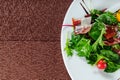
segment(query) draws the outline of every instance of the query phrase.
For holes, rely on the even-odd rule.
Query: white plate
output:
[[[75,54],[71,57],[67,57],[66,52],[64,50],[65,45],[67,36],[68,33],[68,36],[72,36],[70,34],[73,30],[73,28],[71,27],[64,27],[66,26],[62,27],[61,36],[61,46],[63,59],[67,70],[72,80],[118,80],[116,79],[120,78],[120,70],[117,71],[113,73],[109,73],[109,74],[99,70],[94,66],[94,67],[88,64],[87,63],[85,59],[83,58],[81,58],[75,55]],[[64,24],[72,24],[72,20],[70,19],[75,18],[80,18],[84,17],[85,13],[81,6],[80,7],[79,1],[81,0],[76,0],[74,1],[73,1],[68,10],[64,19],[63,25]],[[108,11],[112,11],[113,12],[119,9],[120,7],[120,0],[108,0],[110,1],[106,0],[92,0],[93,4],[95,9],[101,9],[108,8]],[[89,0],[85,0],[87,1]]]

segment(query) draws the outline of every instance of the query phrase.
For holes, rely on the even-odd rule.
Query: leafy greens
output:
[[[106,46],[104,42],[104,40],[108,40],[104,37],[104,35],[106,32],[106,25],[110,25],[114,26],[115,25],[119,25],[118,28],[120,25],[120,24],[117,20],[115,14],[115,13],[108,12],[104,12],[99,10],[93,10],[91,11],[92,23],[92,27],[90,31],[88,33],[84,34],[78,34],[76,35],[73,31],[71,38],[66,40],[66,45],[65,50],[67,54],[67,56],[72,56],[73,54],[73,50],[75,50],[76,51],[78,56],[81,57],[85,57],[87,61],[87,63],[92,65],[94,65],[92,66],[97,65],[98,62],[102,59],[106,61],[107,63],[107,68],[104,69],[104,72],[110,73],[114,72],[119,69],[120,69],[120,55],[119,55],[114,51],[112,50],[115,49],[120,49],[120,44],[116,44],[111,46]],[[115,35],[113,38],[116,37]]]

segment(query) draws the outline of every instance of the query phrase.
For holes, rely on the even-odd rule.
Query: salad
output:
[[[87,63],[93,66],[97,66],[99,69],[105,71],[103,72],[111,73],[117,71],[119,68],[120,70],[120,10],[114,13],[107,11],[96,10],[92,10],[91,13],[92,14],[86,15],[84,19],[72,19],[73,25],[73,32],[71,34],[71,38],[67,38],[66,43],[66,45],[64,49],[66,51],[67,55],[67,56],[71,56],[75,53],[73,52],[76,51],[78,56],[81,57],[85,57],[87,61]]]

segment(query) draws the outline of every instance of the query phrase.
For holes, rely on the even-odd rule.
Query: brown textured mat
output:
[[[70,0],[0,0],[0,80],[70,80],[70,78],[65,68],[62,58],[60,47],[60,39],[61,25],[67,9],[72,1]]]
[[[0,42],[0,50],[1,48],[0,57],[0,79],[3,80],[70,80],[63,64],[63,63],[60,52],[59,43],[59,42],[39,42],[30,41],[32,42],[20,41],[8,41],[6,42]]]
[[[67,9],[70,4],[71,1],[67,0],[66,1],[62,0],[61,1],[55,0],[21,0],[0,0],[0,40],[19,40],[39,40],[37,41],[44,40],[59,40],[61,26],[65,13]]]

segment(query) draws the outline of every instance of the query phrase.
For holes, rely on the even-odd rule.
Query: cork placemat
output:
[[[66,12],[68,8],[72,1],[70,0],[0,0],[0,80],[70,80],[70,78],[67,72],[63,62],[61,53],[60,44],[60,38],[61,26]]]

